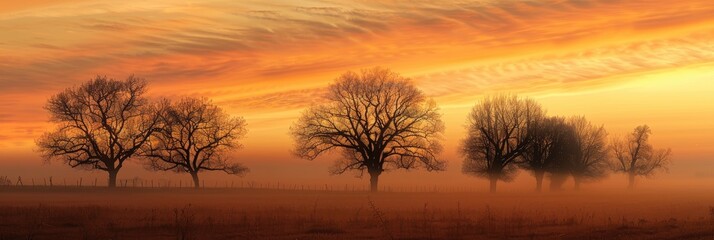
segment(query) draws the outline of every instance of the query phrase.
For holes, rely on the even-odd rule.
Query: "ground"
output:
[[[113,190],[85,187],[0,187],[0,240],[5,239],[655,239],[714,239],[714,194],[710,191],[683,190],[660,192],[601,192],[517,193],[382,193],[272,190],[250,189],[186,189],[130,188]]]

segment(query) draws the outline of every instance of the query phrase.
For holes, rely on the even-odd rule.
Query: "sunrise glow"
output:
[[[537,99],[551,115],[583,115],[596,124],[604,124],[610,135],[623,135],[642,123],[653,127],[652,143],[673,148],[675,163],[669,173],[651,181],[684,181],[695,178],[714,179],[714,173],[696,166],[714,166],[712,138],[714,133],[714,5],[708,0],[674,1],[539,0],[505,1],[486,0],[437,2],[425,1],[208,1],[174,0],[140,1],[31,0],[0,4],[0,175],[44,177],[61,173],[70,179],[100,174],[70,169],[59,162],[45,165],[35,151],[35,138],[52,127],[43,106],[51,95],[101,74],[122,80],[131,73],[148,81],[150,97],[205,96],[234,115],[246,118],[249,131],[234,157],[252,169],[243,179],[209,174],[212,180],[274,182],[277,175],[282,181],[311,184],[327,181],[338,184],[364,184],[349,175],[330,176],[327,171],[332,159],[328,156],[311,162],[291,156],[292,142],[287,130],[306,107],[319,102],[325,87],[343,72],[376,66],[387,67],[414,80],[417,86],[439,104],[446,127],[443,158],[449,163],[444,173],[396,172],[385,177],[384,184],[396,186],[414,185],[469,186],[482,180],[463,176],[457,147],[465,133],[464,126],[469,109],[486,94],[513,93]],[[154,176],[136,162],[119,176],[125,178]],[[164,178],[184,178],[171,173],[160,173]],[[517,182],[532,181],[524,172]]]

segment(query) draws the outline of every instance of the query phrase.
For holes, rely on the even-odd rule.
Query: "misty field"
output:
[[[118,189],[113,191],[101,188],[55,187],[12,187],[0,189],[0,239],[714,239],[714,192],[708,191],[683,190],[662,192],[568,192],[534,194],[512,193],[487,194],[483,193],[380,193],[270,190],[248,189]]]

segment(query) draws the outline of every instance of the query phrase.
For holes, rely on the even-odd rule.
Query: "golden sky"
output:
[[[710,0],[487,0],[465,1],[338,1],[128,0],[26,0],[0,4],[0,175],[23,175],[40,177],[52,175],[84,176],[89,173],[57,164],[43,165],[34,151],[33,139],[50,128],[43,106],[50,95],[100,74],[122,79],[131,73],[149,80],[151,97],[207,96],[235,115],[245,116],[250,131],[235,158],[253,169],[242,181],[275,181],[278,175],[287,182],[361,184],[368,181],[347,176],[331,176],[326,172],[332,160],[329,156],[312,162],[291,157],[288,129],[303,108],[318,101],[323,88],[342,72],[375,66],[388,67],[413,79],[420,88],[440,104],[446,125],[444,157],[450,164],[444,173],[395,172],[383,175],[382,184],[482,185],[486,182],[461,175],[461,159],[456,150],[462,135],[468,110],[485,94],[507,92],[536,98],[552,115],[584,115],[596,124],[604,124],[611,135],[622,135],[641,123],[652,126],[654,145],[673,148],[675,162],[668,175],[663,174],[657,179],[706,179],[714,182],[714,5]],[[120,177],[153,177],[138,164],[120,173]],[[527,182],[532,177],[522,172],[518,181]],[[216,179],[225,179],[221,174],[209,174]],[[158,174],[168,178],[174,174]]]

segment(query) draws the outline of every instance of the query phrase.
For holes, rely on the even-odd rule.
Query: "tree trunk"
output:
[[[560,173],[553,173],[551,176],[550,186],[550,190],[553,191],[558,191],[562,190],[562,186],[567,179],[567,175]]]
[[[378,192],[378,180],[379,176],[381,173],[381,171],[369,171],[370,177],[370,191],[373,192]]]
[[[498,177],[496,176],[491,176],[490,178],[489,176],[490,186],[490,193],[496,193]]]
[[[118,171],[119,170],[109,170],[108,172],[109,176],[108,181],[108,187],[111,188],[115,188],[116,186],[116,182]]]
[[[542,185],[545,172],[543,171],[537,170],[536,172],[535,170],[536,186],[536,190],[537,192],[541,192],[542,190]]]
[[[574,177],[574,189],[576,190],[580,190],[581,179],[579,177],[575,176]]]
[[[630,173],[628,174],[629,180],[628,189],[632,190],[633,188],[634,190],[635,180],[635,175],[634,173]]]
[[[189,173],[191,174],[193,180],[194,186],[195,189],[199,189],[200,188],[200,184],[199,179],[197,172],[193,172]]]

